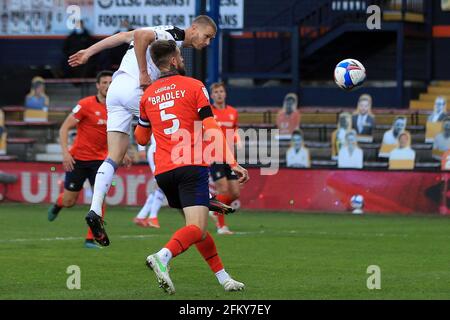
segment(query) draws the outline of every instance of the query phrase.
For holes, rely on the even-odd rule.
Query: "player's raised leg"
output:
[[[122,161],[128,148],[129,136],[120,132],[108,132],[108,148],[109,152],[107,158],[98,169],[93,190],[92,202],[89,213],[86,217],[86,221],[92,231],[97,242],[104,246],[109,246],[109,240],[104,227],[102,216],[102,208],[105,197],[111,185],[115,172]]]
[[[101,217],[104,200],[109,189],[116,171],[124,159],[129,145],[129,135],[131,128],[131,124],[133,113],[138,113],[137,109],[142,91],[139,87],[139,81],[125,73],[120,73],[114,76],[106,100],[108,114],[107,125],[108,156],[97,171],[90,210],[86,217],[86,221],[92,231],[97,242],[104,246],[109,246],[109,240]]]

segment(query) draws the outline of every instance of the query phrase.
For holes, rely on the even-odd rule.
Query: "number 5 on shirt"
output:
[[[172,120],[172,126],[169,128],[164,129],[164,133],[167,135],[173,134],[174,133],[178,130],[180,126],[180,122],[174,114],[166,113],[166,109],[174,106],[174,100],[171,100],[166,102],[159,104],[160,114],[161,119],[163,122]]]

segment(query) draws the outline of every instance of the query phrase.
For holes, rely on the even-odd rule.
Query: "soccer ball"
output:
[[[341,88],[347,91],[351,90],[362,85],[366,78],[366,71],[364,67],[358,60],[352,59],[347,59],[338,63],[334,71],[334,79],[336,84]]]
[[[356,214],[361,214],[363,213],[364,199],[362,195],[353,195],[350,200],[350,204],[353,210],[353,213]]]

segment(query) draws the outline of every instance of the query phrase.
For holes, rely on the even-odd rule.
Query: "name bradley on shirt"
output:
[[[185,96],[186,90],[177,90],[173,92],[167,92],[161,95],[149,97],[149,101],[154,105],[162,103],[168,101],[177,99],[182,98]]]

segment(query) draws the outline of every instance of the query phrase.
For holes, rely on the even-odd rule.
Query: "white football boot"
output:
[[[244,284],[235,280],[231,278],[230,278],[224,282],[223,285],[225,291],[229,292],[236,291],[240,291],[244,290],[245,286]]]
[[[171,279],[169,275],[169,266],[164,266],[157,255],[156,253],[152,255],[148,256],[146,260],[146,264],[149,268],[153,270],[155,274],[160,287],[166,292],[171,295],[175,293],[175,288]]]
[[[229,229],[228,226],[224,226],[220,228],[217,228],[217,233],[220,235],[231,235],[235,233]]]

